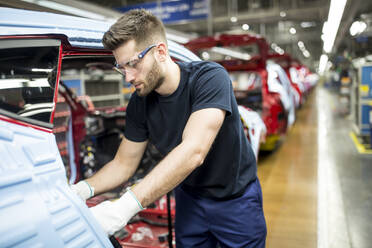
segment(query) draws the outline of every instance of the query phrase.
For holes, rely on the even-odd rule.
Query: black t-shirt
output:
[[[134,92],[127,107],[127,117],[125,133],[125,137],[131,141],[140,142],[148,140],[155,145],[159,152],[165,155],[181,143],[185,126],[191,114],[196,111],[207,108],[218,108],[226,111],[226,116],[219,132],[213,144],[202,165],[192,172],[181,184],[183,189],[191,193],[210,198],[219,199],[233,198],[242,194],[248,183],[256,178],[256,160],[252,149],[244,133],[230,79],[228,74],[222,66],[212,62],[197,61],[188,63],[178,62],[181,70],[181,79],[177,90],[169,96],[162,96],[154,91],[145,97],[140,97]]]

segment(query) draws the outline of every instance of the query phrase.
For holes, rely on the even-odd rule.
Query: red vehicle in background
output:
[[[304,85],[304,80],[301,76],[299,70],[302,65],[301,64],[297,59],[293,59],[289,54],[280,54],[276,53],[274,54],[269,54],[268,58],[274,61],[282,67],[285,71],[291,83],[292,88],[294,89],[295,103],[297,108],[299,108],[304,102],[305,101],[304,96],[306,92],[306,89]]]
[[[292,95],[288,79],[284,79],[283,73],[278,65],[267,62],[269,48],[265,39],[261,36],[248,34],[240,35],[234,35],[222,34],[222,35],[211,37],[201,37],[186,43],[185,46],[203,58],[210,54],[210,59],[222,65],[229,73],[233,83],[234,91],[238,104],[258,112],[262,119],[266,127],[266,132],[265,143],[261,144],[260,150],[273,150],[276,146],[281,137],[285,135],[288,127],[294,122],[294,109]]]
[[[299,88],[295,90],[300,90],[302,94],[301,99],[302,99],[301,103],[303,103],[305,99],[304,99],[309,92],[316,84],[320,77],[315,73],[311,72],[307,66],[303,64],[297,59],[295,59],[288,54],[282,54],[284,55],[276,54],[269,54],[269,58],[274,60],[274,61],[282,66],[286,71],[288,76],[293,84],[294,87]]]
[[[300,80],[302,80],[305,90],[306,94],[316,85],[319,79],[319,75],[310,71],[310,69],[306,66],[302,64],[298,63],[298,64],[296,67],[296,68],[299,73]]]

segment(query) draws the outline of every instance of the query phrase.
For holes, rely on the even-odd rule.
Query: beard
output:
[[[165,79],[164,75],[161,75],[160,68],[156,61],[155,61],[150,71],[147,75],[144,82],[143,83],[143,88],[141,89],[136,90],[138,95],[142,97],[146,96],[154,90],[158,89],[163,83]]]

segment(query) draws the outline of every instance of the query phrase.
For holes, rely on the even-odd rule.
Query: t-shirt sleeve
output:
[[[133,95],[130,100],[127,107],[126,112],[126,121],[124,133],[125,137],[130,140],[136,142],[142,142],[147,140],[148,138],[148,129],[146,123],[144,105],[143,101],[142,101],[135,95]]]
[[[212,69],[205,72],[201,72],[196,81],[193,88],[193,97],[192,112],[207,108],[216,108],[221,109],[226,111],[226,115],[230,115],[232,111],[231,102],[232,87],[230,78],[228,74],[224,68],[216,67]]]

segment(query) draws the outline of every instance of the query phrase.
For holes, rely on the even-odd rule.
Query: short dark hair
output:
[[[148,46],[157,42],[166,42],[165,28],[162,22],[154,15],[148,11],[143,9],[135,9],[127,12],[116,21],[104,35],[102,41],[105,48],[110,50],[114,50],[123,44],[131,40],[135,40],[137,47],[144,47]]]

